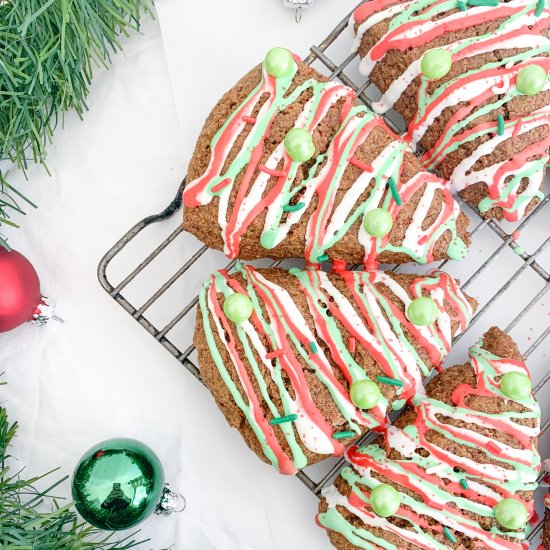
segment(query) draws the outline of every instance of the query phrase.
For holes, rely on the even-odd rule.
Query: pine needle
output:
[[[151,0],[0,0],[0,162],[14,165],[26,174],[29,163],[38,163],[46,169],[46,150],[57,125],[62,122],[64,113],[72,109],[82,118],[87,110],[86,101],[95,66],[109,66],[111,54],[121,50],[119,37],[139,28],[142,14],[151,14]],[[25,198],[24,193],[8,184],[6,172],[0,168],[0,224],[18,226],[8,221],[12,212],[24,213],[20,203],[16,202],[16,197],[27,202],[27,206],[36,206]],[[0,233],[0,246],[8,246]]]
[[[96,529],[80,521],[71,504],[59,505],[59,499],[52,496],[52,492],[69,478],[64,478],[51,483],[45,490],[36,489],[36,484],[41,484],[56,471],[29,479],[22,479],[22,471],[12,475],[7,464],[9,457],[8,450],[17,430],[17,423],[10,424],[5,409],[0,407],[0,547],[12,550],[128,550],[136,547],[147,541],[136,542],[131,535],[120,541],[113,540],[113,535]]]

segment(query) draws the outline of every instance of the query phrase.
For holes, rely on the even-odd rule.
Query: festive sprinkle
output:
[[[321,263],[323,262],[327,262],[329,260],[329,256],[325,254],[318,257],[318,261]]]
[[[245,122],[251,124],[255,124],[256,122],[256,118],[249,116],[244,115],[242,118],[243,122]]]
[[[359,168],[364,171],[369,172],[374,172],[374,168],[370,165],[365,163],[354,157],[352,157],[349,162],[353,165]]]
[[[515,230],[511,235],[514,240],[518,240],[520,238],[521,234],[522,233],[518,230]]]
[[[514,248],[514,253],[519,256],[523,255],[525,252],[524,248],[517,246],[519,247]]]
[[[304,208],[306,203],[300,202],[295,205],[290,205],[290,204],[283,206],[283,211],[286,212],[295,212],[300,210]]]
[[[341,431],[343,432],[338,432],[333,434],[333,438],[338,440],[340,439],[344,439],[356,436],[355,432],[351,431]]]
[[[481,6],[494,7],[498,7],[499,5],[499,0],[467,0],[467,4],[473,6]]]
[[[272,176],[277,177],[286,177],[287,173],[283,171],[271,169],[265,166],[260,164],[258,167],[259,170]]]
[[[356,340],[354,337],[350,337],[349,340],[349,350],[351,353],[355,353],[356,349]]]
[[[376,378],[379,382],[399,387],[401,387],[405,384],[400,380],[398,380],[384,376],[377,376]]]
[[[459,0],[457,3],[457,8],[461,10],[462,11],[466,11],[467,9],[467,7],[464,1]]]
[[[537,6],[535,12],[535,16],[537,16],[537,17],[541,15],[544,9],[545,5],[545,0],[538,0]]]
[[[402,200],[399,194],[396,184],[395,180],[391,176],[388,180],[388,184],[389,186],[395,201],[398,206],[402,206]]]
[[[298,415],[296,414],[292,414],[285,416],[271,419],[269,422],[272,425],[277,425],[294,421],[298,419]]]
[[[228,177],[212,187],[211,192],[215,194],[216,193],[220,191],[226,187],[231,183],[231,181]]]
[[[276,350],[266,354],[266,358],[269,359],[271,359],[283,356],[285,352],[283,351],[285,350]]]
[[[467,479],[461,479],[460,482],[461,487],[465,490],[468,490],[469,488],[468,484],[466,480]]]
[[[498,135],[501,136],[504,134],[505,127],[504,124],[504,118],[502,114],[499,114],[497,119],[498,129]]]
[[[487,449],[493,454],[499,456],[501,453],[502,452],[499,446],[494,443],[495,442],[489,441],[487,444]]]
[[[317,352],[317,344],[316,346],[315,342],[310,342],[309,345],[310,348],[312,353],[316,354]]]
[[[448,540],[453,544],[457,542],[457,540],[455,536],[453,534],[446,526],[445,528],[444,526],[443,531]]]

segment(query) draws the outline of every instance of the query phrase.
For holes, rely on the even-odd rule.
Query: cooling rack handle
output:
[[[167,219],[173,216],[182,206],[182,194],[186,184],[186,178],[184,178],[180,185],[174,198],[168,206],[163,211],[158,214],[149,216],[145,218],[132,227],[104,256],[99,263],[97,272],[99,281],[102,286],[108,293],[112,295],[115,289],[108,279],[106,273],[109,264],[116,255],[138,234],[146,227],[150,225]]]

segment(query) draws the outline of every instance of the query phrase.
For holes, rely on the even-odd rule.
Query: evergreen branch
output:
[[[73,109],[81,119],[87,110],[86,101],[95,66],[109,67],[111,54],[121,50],[119,37],[139,28],[142,14],[151,14],[151,0],[0,0],[0,162],[12,164],[26,175],[29,163],[38,163],[46,169],[46,149],[58,124],[63,121],[64,113]],[[0,168],[0,224],[18,226],[9,220],[11,211],[24,213],[17,199],[24,199],[31,207],[36,206],[26,199],[23,192],[8,184],[6,172]],[[8,246],[0,234],[0,246]]]
[[[2,549],[17,550],[129,550],[147,541],[136,542],[131,535],[119,541],[113,540],[113,535],[99,530],[80,521],[71,504],[59,506],[58,499],[52,496],[51,492],[67,481],[67,477],[53,482],[44,490],[37,489],[36,484],[41,482],[57,470],[29,479],[22,479],[22,472],[10,475],[10,468],[7,464],[9,458],[8,449],[17,432],[17,423],[10,424],[5,409],[0,407],[0,544]]]

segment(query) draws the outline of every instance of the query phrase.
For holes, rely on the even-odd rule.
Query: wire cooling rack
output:
[[[550,346],[550,295],[545,296],[550,289],[550,189],[547,183],[545,197],[527,218],[517,224],[482,219],[478,212],[463,205],[470,217],[473,242],[468,259],[463,262],[443,262],[429,267],[442,267],[463,281],[462,289],[479,300],[480,305],[468,331],[456,338],[446,365],[465,362],[467,349],[492,325],[500,326],[516,340],[531,370],[535,384],[534,390],[543,407],[543,423],[540,444],[542,457],[550,456],[547,433],[550,425],[550,369],[547,365]],[[181,184],[174,199],[162,213],[145,218],[128,231],[105,255],[98,266],[98,275],[102,288],[182,364],[197,380],[201,381],[192,339],[198,290],[209,272],[222,267],[232,269],[236,262],[228,262],[221,253],[209,249],[184,232],[181,226],[182,191],[185,185],[185,179]],[[346,35],[348,15],[319,46],[313,46],[305,62],[356,90],[359,99],[369,106],[376,98],[377,90],[359,74],[357,54],[349,54],[351,38]],[[328,460],[299,472],[296,477],[318,497],[343,465],[343,458]],[[536,547],[542,525],[543,509],[541,491],[537,499],[538,517],[533,521],[529,539],[531,547]],[[403,121],[392,112],[385,118],[392,129],[399,133],[403,130]],[[269,262],[254,262],[259,265],[288,267],[301,264],[297,261]],[[418,266],[385,266],[394,271],[420,271]],[[190,297],[182,309],[182,296]],[[138,266],[129,270],[127,265]],[[165,281],[159,288],[158,281]]]

